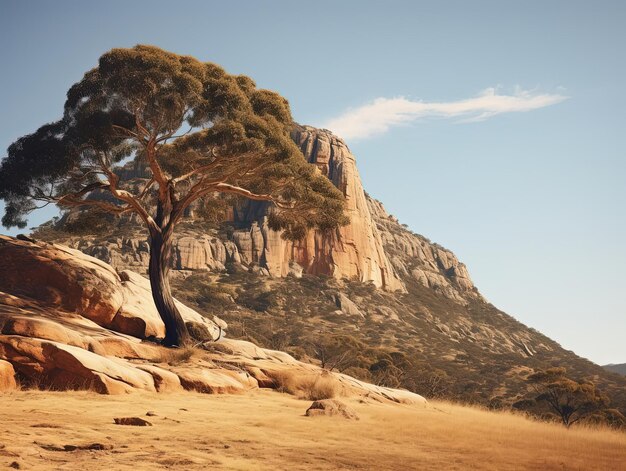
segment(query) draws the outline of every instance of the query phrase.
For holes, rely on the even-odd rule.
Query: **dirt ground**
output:
[[[567,430],[558,425],[539,423],[506,413],[496,413],[449,404],[432,402],[427,407],[345,401],[361,416],[358,421],[334,417],[307,417],[303,414],[311,402],[270,391],[260,391],[239,395],[204,395],[192,393],[103,396],[87,392],[62,392],[19,391],[0,395],[0,469],[55,470],[139,470],[170,469],[193,470],[219,469],[236,470],[412,470],[626,470],[626,434],[605,430],[576,429]],[[137,416],[153,423],[145,427],[116,425],[113,418]]]

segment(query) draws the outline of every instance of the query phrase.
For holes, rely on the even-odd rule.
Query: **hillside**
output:
[[[298,358],[380,384],[405,388],[430,397],[443,397],[484,404],[495,408],[508,407],[527,396],[526,376],[535,369],[556,366],[566,366],[569,375],[577,379],[590,378],[611,397],[613,406],[626,413],[626,379],[582,358],[488,303],[471,281],[467,268],[448,250],[406,228],[363,190],[353,154],[341,139],[324,130],[299,125],[291,135],[307,159],[321,170],[346,196],[350,224],[330,233],[310,232],[305,239],[295,243],[285,241],[266,224],[267,204],[241,201],[225,209],[226,224],[209,223],[191,209],[188,221],[179,228],[173,258],[175,296],[210,317],[216,315],[229,323],[228,336],[252,341],[268,348],[286,350]],[[111,264],[118,270],[130,269],[145,274],[149,252],[144,230],[131,219],[116,220],[74,211],[34,232],[33,238],[63,243]],[[136,184],[146,180],[148,174],[133,161],[120,170]]]

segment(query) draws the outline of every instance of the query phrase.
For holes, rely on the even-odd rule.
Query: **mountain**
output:
[[[609,371],[616,373],[623,374],[621,375],[626,375],[626,363],[624,364],[611,364],[605,365],[602,367]]]
[[[179,227],[174,245],[173,284],[176,296],[209,317],[216,315],[230,324],[228,335],[289,352],[301,360],[321,364],[366,380],[389,386],[403,387],[427,396],[441,396],[506,408],[528,396],[527,376],[536,369],[557,366],[567,367],[569,377],[591,379],[612,398],[613,405],[626,413],[626,378],[617,376],[561,347],[558,343],[522,324],[486,301],[472,282],[467,269],[452,252],[405,227],[363,189],[354,156],[342,140],[326,130],[298,125],[291,135],[309,162],[316,165],[345,195],[350,224],[329,233],[313,231],[297,243],[285,241],[266,224],[268,204],[255,202],[238,203],[228,208],[225,224],[206,223],[192,208],[187,221]],[[33,238],[62,243],[111,264],[117,271],[130,270],[145,274],[149,249],[144,229],[132,219],[92,219],[87,213],[73,211],[33,232]],[[147,178],[146,171],[131,161],[121,171],[138,184]]]

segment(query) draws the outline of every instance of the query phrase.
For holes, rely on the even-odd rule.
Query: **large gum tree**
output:
[[[46,125],[14,142],[0,165],[0,196],[5,202],[4,226],[25,227],[27,214],[42,204],[57,203],[61,208],[90,207],[117,215],[133,213],[147,226],[150,245],[149,277],[154,301],[166,327],[165,345],[181,346],[190,343],[190,336],[173,300],[168,278],[175,227],[188,212],[191,204],[209,208],[226,195],[270,202],[269,224],[286,238],[299,239],[312,227],[328,230],[346,222],[342,194],[312,165],[308,163],[290,137],[293,122],[287,101],[275,92],[258,89],[251,78],[227,74],[220,66],[150,46],[139,45],[129,49],[113,49],[100,57],[98,64],[68,91],[62,119]],[[135,159],[146,168],[148,177],[128,177],[119,168],[131,159]]]

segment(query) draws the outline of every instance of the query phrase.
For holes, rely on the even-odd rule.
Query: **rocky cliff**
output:
[[[184,272],[202,270],[221,271],[230,263],[273,277],[299,276],[303,273],[371,283],[387,291],[406,291],[406,278],[414,279],[423,285],[461,303],[480,296],[474,286],[464,265],[457,260],[453,253],[404,228],[395,218],[387,214],[381,203],[373,199],[364,191],[356,164],[356,159],[342,140],[328,131],[305,126],[297,126],[292,133],[293,140],[298,144],[307,160],[316,165],[345,195],[350,224],[330,232],[310,231],[306,238],[295,243],[282,239],[280,233],[270,229],[267,224],[267,203],[250,201],[229,210],[232,229],[227,231],[188,226],[179,229],[174,245],[173,268]],[[144,273],[147,269],[149,246],[142,227],[138,227],[135,232],[122,236],[113,234],[73,237],[68,233],[54,239],[96,257],[121,270],[129,269]],[[131,174],[139,172],[131,162],[121,171]]]

